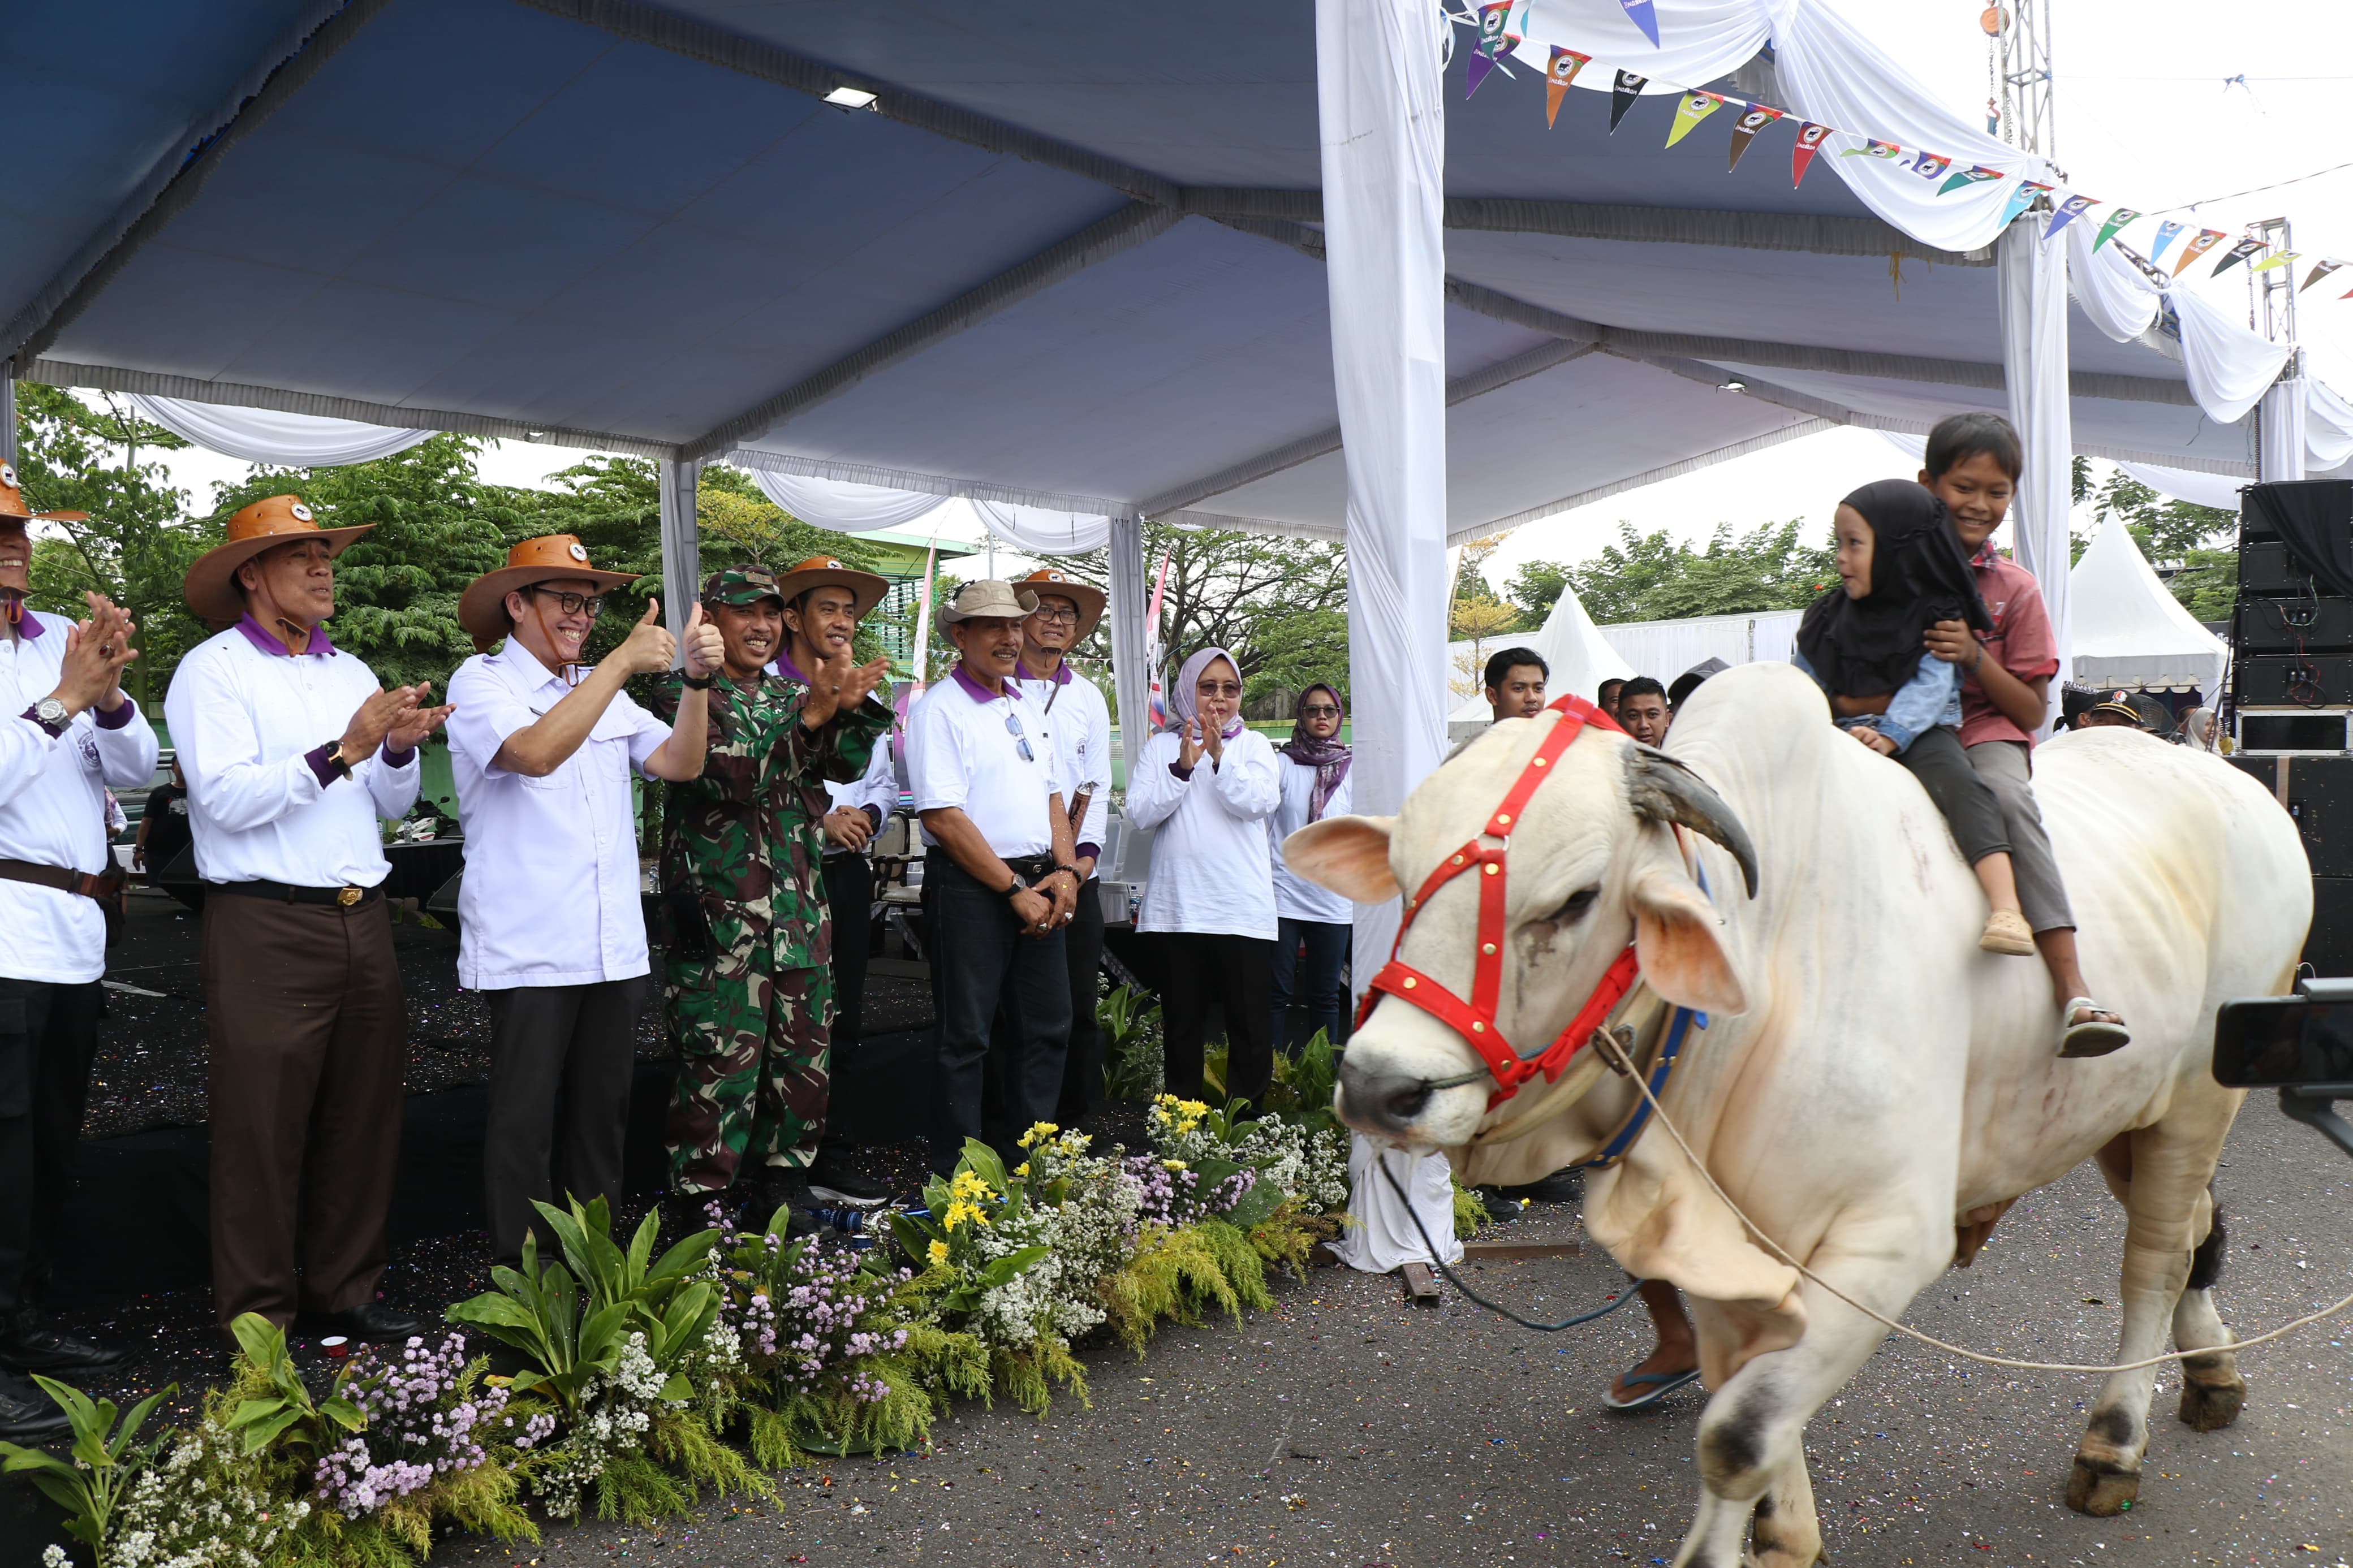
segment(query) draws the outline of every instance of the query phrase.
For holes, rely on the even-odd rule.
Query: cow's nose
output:
[[[1371,1130],[1399,1133],[1405,1132],[1428,1107],[1433,1089],[1428,1080],[1416,1077],[1377,1073],[1358,1068],[1355,1062],[1344,1058],[1339,1078],[1344,1118],[1353,1124]]]

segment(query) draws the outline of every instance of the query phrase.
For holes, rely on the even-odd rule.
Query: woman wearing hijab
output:
[[[1298,697],[1292,738],[1277,751],[1281,800],[1270,822],[1273,860],[1273,889],[1279,931],[1271,965],[1272,1049],[1283,1050],[1300,950],[1305,949],[1304,998],[1308,1016],[1308,1037],[1320,1029],[1335,1047],[1343,1040],[1341,974],[1348,955],[1354,912],[1350,900],[1289,874],[1282,861],[1282,844],[1292,833],[1329,815],[1345,815],[1350,810],[1348,777],[1352,749],[1336,739],[1345,717],[1345,704],[1335,687],[1316,683]]]
[[[1836,563],[1841,584],[1818,598],[1803,616],[1793,662],[1828,692],[1837,723],[1858,741],[1911,770],[1944,816],[1992,906],[1978,945],[1987,952],[2022,956],[2036,952],[2031,931],[2021,911],[2000,805],[1970,764],[1959,742],[1960,705],[1957,668],[1927,651],[1925,632],[1938,620],[1963,620],[1975,631],[1990,632],[1993,625],[1941,502],[1928,489],[1908,480],[1884,480],[1862,487],[1842,500],[1836,511]]]
[[[1170,727],[1147,742],[1125,793],[1125,815],[1134,827],[1155,831],[1147,884],[1137,922],[1138,932],[1154,933],[1162,956],[1166,1088],[1181,1098],[1202,1099],[1204,1032],[1208,1004],[1221,1003],[1229,1049],[1226,1097],[1261,1100],[1271,1076],[1270,983],[1278,924],[1266,821],[1282,799],[1273,748],[1240,721],[1241,685],[1236,662],[1225,649],[1207,647],[1186,660],[1169,691]]]

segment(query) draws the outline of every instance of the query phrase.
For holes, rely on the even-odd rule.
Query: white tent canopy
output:
[[[2075,607],[2071,679],[2079,686],[2113,690],[2199,690],[2211,704],[2223,689],[2230,649],[2189,614],[2147,564],[2126,526],[2112,517],[2096,533],[2071,572]]]
[[[1538,653],[1548,666],[1547,690],[1553,697],[1570,692],[1590,699],[1604,680],[1630,677],[1638,672],[1620,657],[1589,616],[1574,592],[1565,587],[1541,628],[1533,636],[1514,641],[1499,638],[1491,640],[1490,653],[1514,646],[1526,646]],[[1476,694],[1455,707],[1449,715],[1450,724],[1490,718],[1491,710],[1483,694]]]

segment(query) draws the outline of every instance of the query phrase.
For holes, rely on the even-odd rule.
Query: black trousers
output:
[[[1168,1091],[1187,1099],[1203,1098],[1203,1055],[1208,1007],[1213,1000],[1221,1005],[1229,1049],[1227,1095],[1256,1103],[1262,1100],[1271,1076],[1271,985],[1273,944],[1267,940],[1224,933],[1162,932],[1155,935],[1164,955],[1162,1002],[1165,1024],[1165,1078]]]
[[[0,1205],[0,1316],[42,1300],[53,1275],[60,1214],[70,1189],[74,1151],[83,1120],[86,1092],[95,1049],[95,1027],[102,995],[100,983],[67,984],[0,978],[0,1193],[9,1195]]]
[[[1103,1091],[1101,1037],[1096,1014],[1102,992],[1101,969],[1104,925],[1098,882],[1091,878],[1078,892],[1071,921],[1064,930],[1066,964],[1071,997],[1071,1026],[1060,1101],[1055,1120],[1065,1125],[1076,1124],[1102,1100]]]
[[[1056,1117],[1071,1024],[1071,995],[1063,931],[1040,938],[1027,937],[1007,898],[961,869],[945,851],[934,850],[925,858],[924,894],[932,928],[929,950],[940,1023],[934,1081],[933,1164],[943,1173],[952,1168],[965,1139],[980,1137],[1004,1153],[1031,1123]],[[987,1065],[1001,1007],[1006,1041],[1002,1089],[997,1096],[986,1096]]]
[[[831,964],[836,1001],[829,1060],[830,1097],[818,1157],[820,1164],[855,1150],[865,1132],[860,1112],[871,1088],[860,1071],[860,1047],[862,1041],[863,992],[871,948],[874,879],[872,865],[863,855],[842,853],[825,856],[822,866],[832,937]]]
[[[636,1030],[649,988],[649,976],[553,987],[518,986],[486,993],[491,1021],[492,1066],[484,1154],[486,1212],[495,1261],[512,1264],[518,1259],[525,1234],[539,1223],[532,1201],[565,1207],[567,1197],[619,1199],[623,1192],[623,1151],[634,1071]],[[542,1226],[540,1242],[543,1256],[553,1243]]]
[[[1934,725],[1917,736],[1897,760],[1918,779],[1946,819],[1967,861],[1972,866],[1990,854],[2009,852],[2010,847],[1999,798],[1978,775],[1954,730]]]

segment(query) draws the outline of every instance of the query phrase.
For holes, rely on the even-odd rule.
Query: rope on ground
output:
[[[1376,1150],[1376,1160],[1386,1180],[1406,1210],[1424,1245],[1434,1268],[1467,1299],[1520,1326],[1539,1332],[1555,1332],[1597,1320],[1612,1312],[1634,1297],[1639,1281],[1630,1283],[1624,1292],[1598,1309],[1555,1322],[1541,1322],[1521,1316],[1514,1310],[1482,1296],[1467,1285],[1442,1259],[1440,1249],[1433,1241],[1413,1203],[1388,1165],[1386,1150]]]

